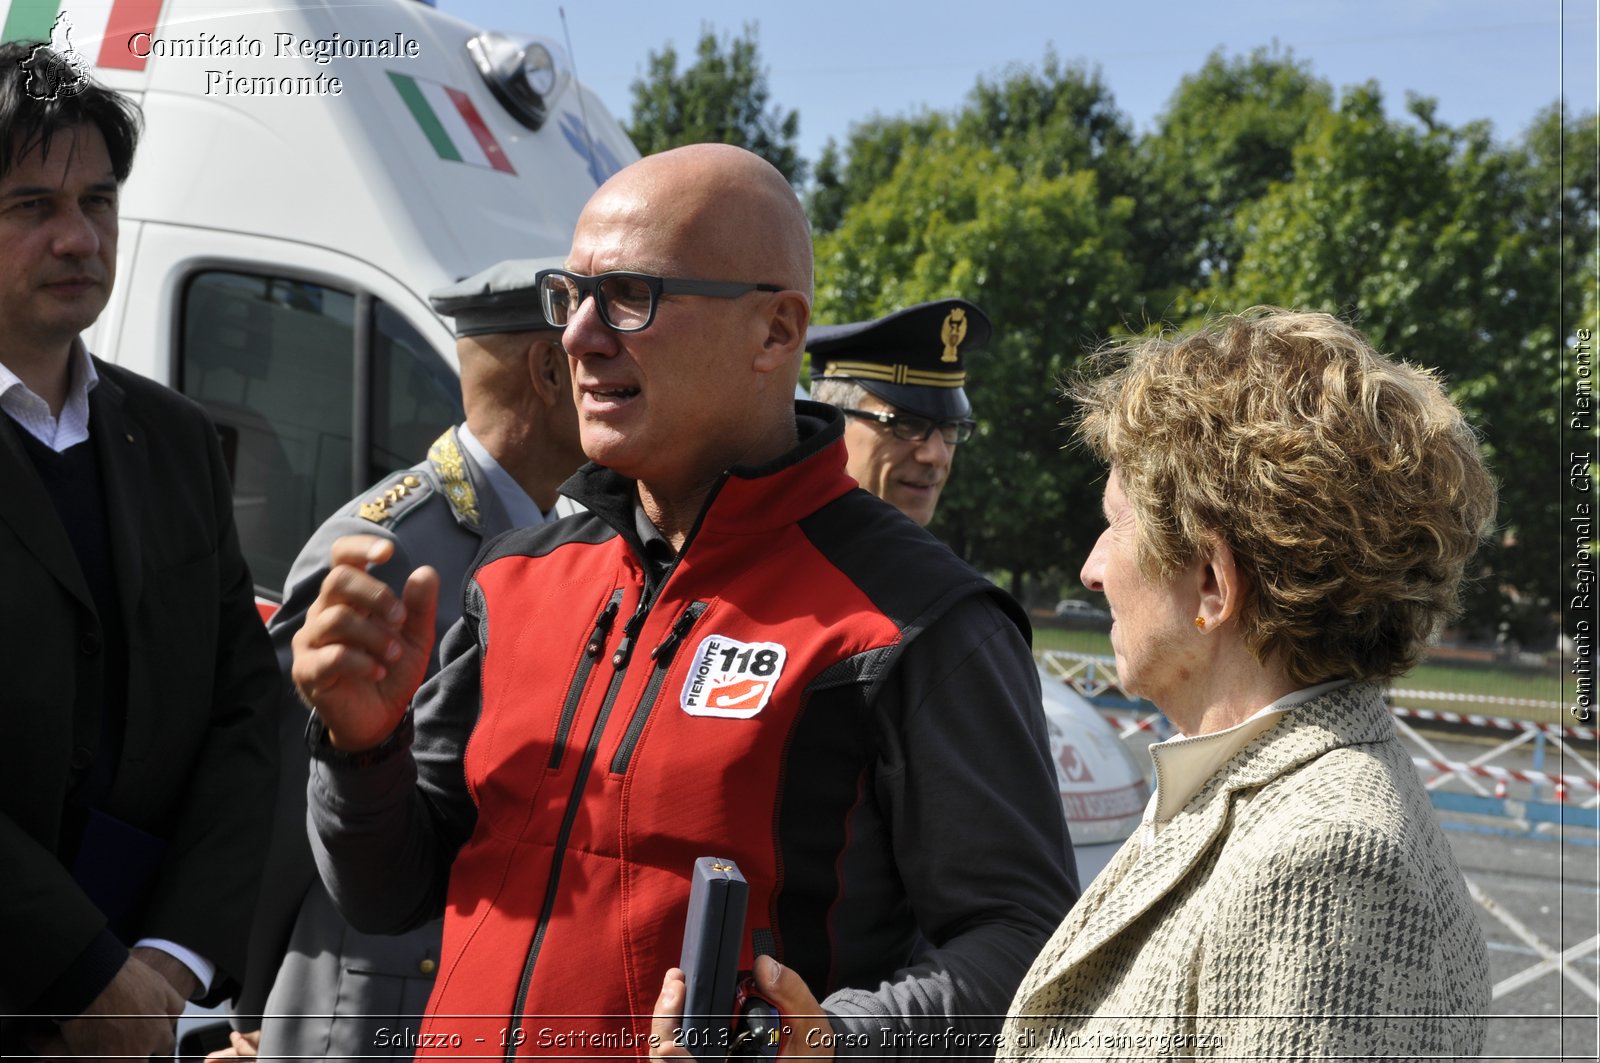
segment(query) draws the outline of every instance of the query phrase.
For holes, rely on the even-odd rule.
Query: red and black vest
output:
[[[701,856],[732,857],[751,884],[742,967],[752,964],[752,938],[800,973],[820,999],[838,985],[873,986],[907,962],[917,930],[882,837],[852,837],[870,786],[879,728],[895,725],[875,696],[907,642],[958,599],[991,592],[1027,631],[1016,605],[920,528],[856,486],[844,471],[844,446],[836,430],[816,432],[773,466],[727,473],[666,576],[651,575],[636,528],[633,483],[592,465],[566,486],[591,513],[505,537],[488,548],[468,586],[465,619],[475,630],[481,657],[481,711],[463,758],[467,785],[477,808],[476,826],[451,866],[441,967],[419,1050],[534,1055],[645,1054],[651,1011],[666,969],[678,963],[692,861]]]

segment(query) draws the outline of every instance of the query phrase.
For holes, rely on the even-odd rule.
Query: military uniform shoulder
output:
[[[455,427],[445,431],[430,447],[427,458],[427,465],[449,503],[453,514],[458,523],[475,532],[481,532],[483,519],[478,493],[469,470],[468,459],[458,438]]]
[[[474,532],[481,532],[482,518],[479,497],[469,470],[469,462],[453,428],[445,431],[431,446],[426,460],[381,482],[368,494],[361,497],[354,509],[358,516],[374,523],[392,527],[408,514],[425,507],[429,500],[435,499],[447,504],[455,522]]]
[[[356,509],[357,516],[375,524],[392,527],[436,493],[437,489],[425,468],[412,468],[394,474],[377,485],[361,499]]]

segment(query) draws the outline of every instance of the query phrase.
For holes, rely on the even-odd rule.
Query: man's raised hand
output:
[[[300,695],[322,720],[331,744],[340,750],[357,751],[378,745],[397,727],[426,672],[433,646],[439,576],[427,565],[409,574],[401,598],[367,570],[393,556],[394,543],[376,536],[356,535],[338,538],[331,547],[331,568],[292,643],[294,655],[292,678]]]

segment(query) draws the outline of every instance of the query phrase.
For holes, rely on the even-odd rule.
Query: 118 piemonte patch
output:
[[[760,712],[768,703],[786,662],[786,648],[781,644],[766,642],[746,642],[715,634],[703,638],[691,662],[680,700],[682,709],[690,715],[729,718],[749,718]]]

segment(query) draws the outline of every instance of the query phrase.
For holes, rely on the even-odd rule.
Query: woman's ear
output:
[[[1228,544],[1219,537],[1214,539],[1200,559],[1199,603],[1197,617],[1204,620],[1206,629],[1210,629],[1233,618],[1241,610],[1246,589],[1246,580],[1236,561]]]

